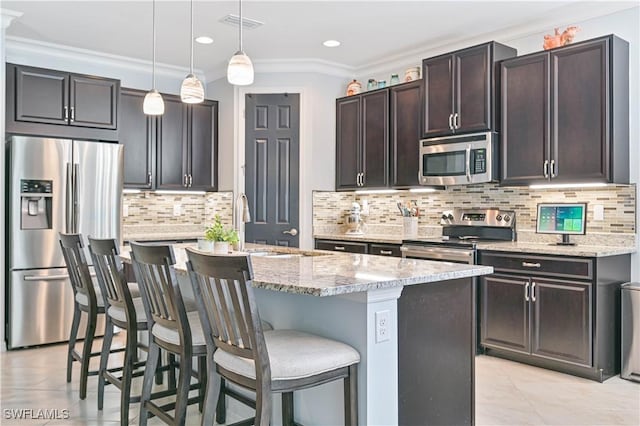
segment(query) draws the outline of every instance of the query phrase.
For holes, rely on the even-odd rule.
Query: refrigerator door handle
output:
[[[72,215],[73,209],[73,198],[72,194],[73,178],[72,166],[70,163],[66,163],[66,171],[65,196],[65,233],[72,233],[73,231]]]
[[[44,276],[42,275],[24,276],[23,280],[26,281],[57,281],[66,279],[70,278],[68,274],[61,274],[59,275],[48,275]],[[95,272],[90,272],[90,276],[92,277],[96,277],[96,276]]]
[[[73,165],[73,232],[78,234],[78,224],[79,202],[78,192],[79,180],[79,164],[75,163]]]

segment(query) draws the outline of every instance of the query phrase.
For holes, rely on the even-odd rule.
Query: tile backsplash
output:
[[[148,234],[160,237],[163,235],[186,234],[200,235],[203,230],[211,224],[216,214],[220,215],[224,224],[228,226],[232,225],[233,205],[233,192],[212,192],[204,194],[158,194],[154,192],[142,192],[140,193],[124,193],[123,199],[124,210],[128,212],[127,216],[123,216],[123,233],[126,239],[132,235],[137,236]],[[174,215],[174,209],[175,205],[179,205],[180,215]]]
[[[596,188],[546,189],[534,189],[527,187],[501,187],[496,184],[479,184],[470,186],[451,187],[445,190],[431,193],[414,193],[406,191],[390,194],[357,194],[353,192],[329,192],[315,191],[313,197],[313,219],[314,233],[320,233],[325,229],[344,224],[345,217],[354,201],[362,205],[365,199],[369,207],[369,214],[365,218],[367,225],[376,229],[391,229],[402,225],[402,218],[395,204],[400,201],[406,204],[409,200],[416,200],[420,210],[419,224],[421,228],[439,226],[442,212],[456,207],[467,208],[497,208],[516,211],[516,231],[535,231],[537,203],[544,202],[588,202],[587,223],[587,233],[636,234],[636,185],[614,185]],[[595,221],[593,217],[594,205],[602,205],[604,209],[604,220]]]

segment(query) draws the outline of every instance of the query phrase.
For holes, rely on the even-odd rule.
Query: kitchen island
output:
[[[253,284],[261,317],[279,329],[294,328],[349,343],[360,352],[361,362],[358,374],[359,424],[366,425],[474,424],[474,367],[476,318],[474,277],[492,273],[492,267],[355,254],[297,250],[277,247],[250,245],[254,275]],[[294,395],[297,421],[310,425],[343,424],[342,384],[337,382],[298,392]],[[184,297],[193,297],[186,273],[184,244],[174,245],[177,263],[176,270]],[[274,421],[279,424],[279,397],[274,404]],[[128,255],[123,248],[123,259],[128,260]]]

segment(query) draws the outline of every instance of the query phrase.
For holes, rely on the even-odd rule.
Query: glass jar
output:
[[[386,80],[382,80],[378,81],[378,88],[382,88],[386,87]]]
[[[367,90],[374,90],[378,88],[378,82],[374,79],[369,79],[368,82],[367,86]]]
[[[399,83],[399,78],[398,74],[392,74],[390,80],[390,85],[394,85]]]

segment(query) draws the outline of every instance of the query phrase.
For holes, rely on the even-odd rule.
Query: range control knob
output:
[[[504,215],[503,219],[504,219],[505,222],[509,222],[511,218],[510,217],[509,215]]]
[[[452,214],[448,214],[447,219],[450,220],[454,220],[454,216]]]
[[[447,220],[448,218],[449,217],[445,214],[442,214],[441,219],[443,220]]]
[[[498,214],[496,217],[497,222],[498,221],[501,221],[502,219],[502,215]]]

